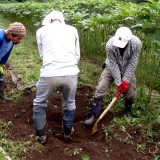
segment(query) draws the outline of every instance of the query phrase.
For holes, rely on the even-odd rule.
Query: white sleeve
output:
[[[41,60],[43,57],[42,50],[42,46],[41,37],[40,30],[37,30],[36,35],[37,45],[39,53]]]
[[[77,29],[76,28],[76,33],[75,34],[76,38],[75,43],[75,52],[77,60],[79,63],[80,57],[80,50],[79,37]]]

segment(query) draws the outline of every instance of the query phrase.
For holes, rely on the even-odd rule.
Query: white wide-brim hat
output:
[[[124,48],[127,44],[128,42],[132,37],[132,31],[127,27],[122,27],[118,28],[115,34],[113,42],[113,45],[120,48]]]
[[[51,20],[53,20],[57,19],[61,21],[61,23],[66,23],[64,21],[64,17],[62,12],[54,10],[55,11],[50,12],[44,19],[43,18],[42,25],[47,25],[51,24]]]

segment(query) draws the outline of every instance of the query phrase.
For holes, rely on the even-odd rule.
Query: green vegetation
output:
[[[2,153],[0,151],[0,160],[5,160],[5,159]]]
[[[49,12],[54,9],[60,10],[64,12],[66,18],[66,22],[75,26],[78,28],[80,36],[81,52],[83,58],[89,59],[93,62],[95,62],[100,66],[103,62],[105,58],[105,45],[110,36],[112,36],[117,28],[120,26],[126,26],[131,27],[135,35],[139,36],[143,43],[142,53],[140,57],[139,66],[137,70],[138,83],[142,85],[147,85],[150,89],[150,96],[154,89],[160,91],[160,49],[159,51],[160,43],[160,23],[159,19],[160,11],[160,1],[149,0],[148,2],[144,3],[137,4],[129,2],[130,3],[115,0],[111,1],[101,0],[85,0],[79,1],[75,0],[71,1],[70,0],[66,0],[64,4],[62,0],[56,0],[58,1],[41,3],[30,1],[31,2],[20,3],[0,4],[0,12],[5,16],[13,20],[20,21],[24,23],[28,28],[30,30],[35,31],[39,27],[44,16]],[[29,76],[31,81],[35,79],[34,70]],[[36,60],[34,52],[32,57]]]
[[[153,159],[158,160],[159,156],[157,153],[160,146],[160,142],[153,142],[153,138],[160,138],[160,132],[153,130],[152,126],[155,124],[160,123],[160,106],[159,102],[160,96],[160,1],[149,0],[149,2],[137,4],[133,3],[128,3],[121,1],[111,0],[66,0],[64,4],[63,0],[58,0],[53,2],[40,3],[34,2],[0,4],[0,13],[1,11],[0,19],[3,19],[3,25],[0,21],[1,28],[6,28],[10,21],[3,18],[2,15],[13,21],[22,21],[28,28],[27,35],[23,42],[14,48],[9,61],[10,67],[17,77],[21,87],[23,88],[32,83],[38,80],[41,63],[39,57],[35,40],[35,30],[39,27],[44,16],[53,9],[58,9],[64,12],[66,18],[66,22],[72,24],[77,27],[80,35],[81,55],[81,60],[79,65],[81,72],[80,71],[79,83],[95,87],[101,72],[101,65],[105,59],[105,45],[110,36],[112,36],[117,28],[124,25],[132,28],[133,32],[142,40],[143,44],[142,53],[140,56],[138,67],[136,71],[137,79],[137,98],[132,110],[132,117],[114,118],[113,123],[106,129],[104,125],[103,130],[107,141],[111,139],[110,134],[112,128],[118,128],[119,131],[126,133],[127,137],[123,138],[119,136],[118,131],[115,135],[115,138],[122,142],[136,146],[138,152],[144,152],[145,148],[145,144],[138,143],[134,144],[130,135],[128,135],[127,126],[141,127],[142,129],[140,133],[147,137],[148,142],[151,142],[154,146],[152,153],[151,152]],[[2,141],[5,150],[12,154],[14,158],[16,154],[12,147],[14,145],[9,142]],[[122,97],[111,111],[115,112],[121,110],[123,101]],[[105,99],[105,103],[110,102],[115,92],[115,87],[113,85],[110,96]],[[17,90],[15,90],[10,93],[12,97],[16,99],[20,96]],[[73,150],[73,155],[82,154],[80,148]],[[82,159],[89,159],[87,154],[82,155]],[[25,148],[22,147],[21,153],[25,152]],[[4,137],[4,133],[0,133],[0,136]]]
[[[17,76],[21,86],[29,85],[38,80],[39,71],[41,64],[36,45],[35,38],[35,31],[39,26],[42,19],[47,13],[54,9],[62,10],[65,14],[67,23],[71,23],[78,27],[81,41],[81,61],[79,66],[81,71],[80,76],[80,83],[87,85],[95,86],[96,85],[101,72],[101,65],[105,58],[105,45],[108,39],[115,31],[118,26],[126,25],[132,28],[134,33],[142,39],[143,45],[142,54],[140,55],[139,64],[136,74],[137,75],[138,89],[137,99],[133,108],[133,115],[139,118],[138,123],[147,124],[156,123],[159,112],[157,112],[159,103],[159,95],[157,91],[160,91],[160,49],[159,51],[160,44],[159,37],[160,33],[159,29],[160,1],[156,2],[157,1],[150,0],[150,3],[138,4],[113,1],[94,0],[90,1],[89,0],[77,1],[78,0],[71,1],[67,0],[64,5],[61,0],[59,0],[53,3],[50,2],[46,3],[29,2],[21,3],[11,3],[6,5],[2,4],[0,6],[1,13],[13,20],[21,21],[27,25],[28,27],[27,37],[25,38],[24,42],[14,48],[14,50],[9,62],[13,71]],[[121,98],[112,111],[118,110],[122,104],[123,100]],[[113,86],[110,97],[113,97],[115,91]],[[19,97],[13,91],[13,98]],[[32,33],[28,31],[32,29]],[[20,61],[23,60],[23,63]]]
[[[0,145],[9,157],[11,157],[12,160],[22,160],[24,158],[23,155],[24,154],[34,149],[37,150],[41,147],[39,144],[34,142],[34,138],[36,138],[32,135],[28,135],[31,137],[24,139],[26,138],[19,140],[13,141],[9,139],[8,138],[8,134],[12,126],[13,125],[11,121],[5,122],[0,121]],[[0,160],[4,160],[7,158],[4,158],[4,154],[1,153],[1,149],[0,151]]]
[[[12,141],[7,139],[7,137],[6,133],[9,129],[11,127],[12,123],[10,120],[8,123],[0,122],[0,145],[6,153],[10,153],[9,154],[8,156],[13,155],[10,157],[13,157],[11,158],[15,160],[19,160],[22,158],[17,158],[24,153],[27,153],[25,152],[29,151],[30,142],[23,143],[19,141],[15,142]],[[4,158],[1,159],[2,156],[3,158],[3,155],[4,154],[0,153],[1,157],[0,157],[0,160],[5,160],[5,158]]]

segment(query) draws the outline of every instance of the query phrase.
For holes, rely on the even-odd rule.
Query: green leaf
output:
[[[82,156],[82,160],[90,160],[90,158],[87,154],[83,154]]]

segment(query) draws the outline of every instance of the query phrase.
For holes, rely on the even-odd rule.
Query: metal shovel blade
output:
[[[116,97],[114,97],[111,102],[105,109],[95,123],[92,129],[92,135],[96,133],[98,129],[97,130],[97,126],[100,121],[105,115],[108,111],[114,104],[118,98]]]

